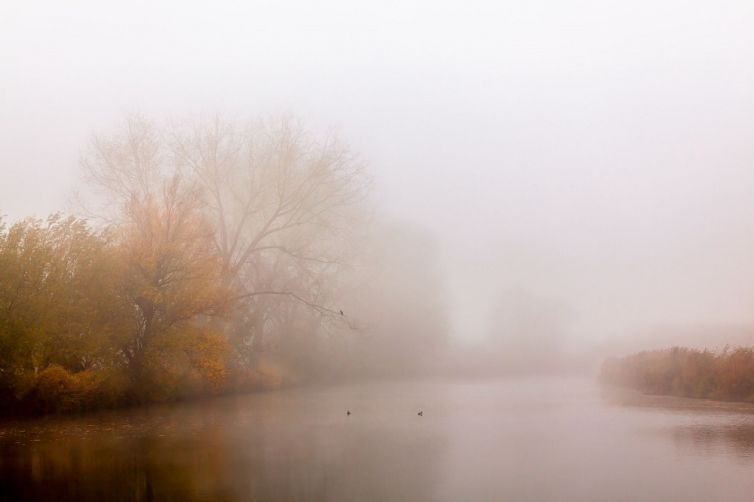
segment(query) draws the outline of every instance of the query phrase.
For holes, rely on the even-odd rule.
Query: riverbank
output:
[[[602,381],[611,384],[631,388],[646,394],[663,395],[731,402],[754,403],[754,348],[748,347],[727,348],[719,352],[678,347],[668,349],[642,352],[624,357],[607,359],[603,364],[600,375]]]

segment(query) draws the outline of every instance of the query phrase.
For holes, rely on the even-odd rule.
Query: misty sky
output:
[[[287,112],[301,117],[317,131],[335,130],[369,162],[375,182],[374,198],[384,215],[427,228],[436,240],[456,338],[470,340],[483,338],[496,296],[514,287],[567,304],[573,313],[573,340],[594,342],[658,324],[697,323],[747,323],[754,318],[754,1],[635,1],[361,2],[344,1],[190,2],[2,2],[0,14],[0,212],[12,218],[64,209],[78,178],[78,155],[92,133],[114,127],[126,112],[140,111],[157,118],[219,112],[238,117]]]

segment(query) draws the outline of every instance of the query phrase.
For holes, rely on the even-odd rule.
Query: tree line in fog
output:
[[[668,349],[642,352],[625,357],[609,359],[604,362],[601,372],[602,380],[609,383],[633,388],[649,394],[667,395],[728,401],[739,401],[754,402],[754,348],[749,347],[727,348],[719,352],[678,347]]]
[[[160,125],[141,117],[130,117],[114,135],[96,137],[82,155],[86,195],[79,216],[56,215],[3,223],[0,227],[0,397],[4,410],[36,412],[73,411],[279,386],[297,382],[383,374],[398,375],[419,372],[445,340],[432,240],[408,228],[377,222],[368,203],[369,178],[359,158],[336,137],[314,137],[295,121],[280,119],[241,124],[220,119]]]

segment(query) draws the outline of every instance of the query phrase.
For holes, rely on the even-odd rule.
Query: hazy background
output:
[[[500,307],[525,300],[524,312],[546,311],[545,324],[556,317],[558,343],[573,352],[645,346],[693,334],[701,344],[746,340],[754,317],[754,45],[754,2],[656,1],[608,2],[523,0],[516,2],[354,2],[350,1],[188,2],[3,2],[0,11],[0,212],[12,219],[31,214],[44,215],[65,206],[79,178],[78,155],[93,132],[110,129],[127,112],[140,111],[159,118],[199,113],[236,115],[293,113],[318,131],[335,130],[371,165],[376,206],[389,218],[424,230],[435,247],[454,341],[473,344],[495,334],[494,325],[528,320],[499,320]]]

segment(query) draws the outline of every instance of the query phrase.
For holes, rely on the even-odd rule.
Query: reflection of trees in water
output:
[[[23,445],[7,438],[0,442],[0,498],[32,500],[344,500],[431,500],[437,497],[428,491],[437,484],[444,443],[433,433],[399,424],[374,424],[365,417],[327,423],[266,415],[250,417],[238,411],[203,418],[174,416],[130,437],[117,437],[103,430],[76,437],[55,432]],[[165,427],[166,422],[173,424],[178,430]]]
[[[754,405],[750,403],[744,403],[725,401],[720,401],[665,395],[644,393],[636,389],[603,383],[600,388],[602,399],[614,405],[636,408],[654,408],[660,410],[681,410],[685,411],[733,415],[748,415],[754,417]]]
[[[0,491],[11,500],[160,500],[169,499],[195,500],[201,497],[204,480],[214,478],[222,467],[223,454],[217,449],[222,447],[215,438],[205,437],[203,446],[199,451],[188,441],[147,437],[137,439],[125,438],[110,441],[99,439],[81,439],[73,442],[56,440],[25,445],[4,444],[0,450],[2,457],[0,461]],[[222,492],[215,492],[212,500],[228,500]]]
[[[754,462],[754,424],[729,424],[727,425],[700,425],[676,427],[672,431],[673,440],[681,447],[690,447],[699,452],[704,453],[719,452],[727,454],[733,454],[738,457]]]

